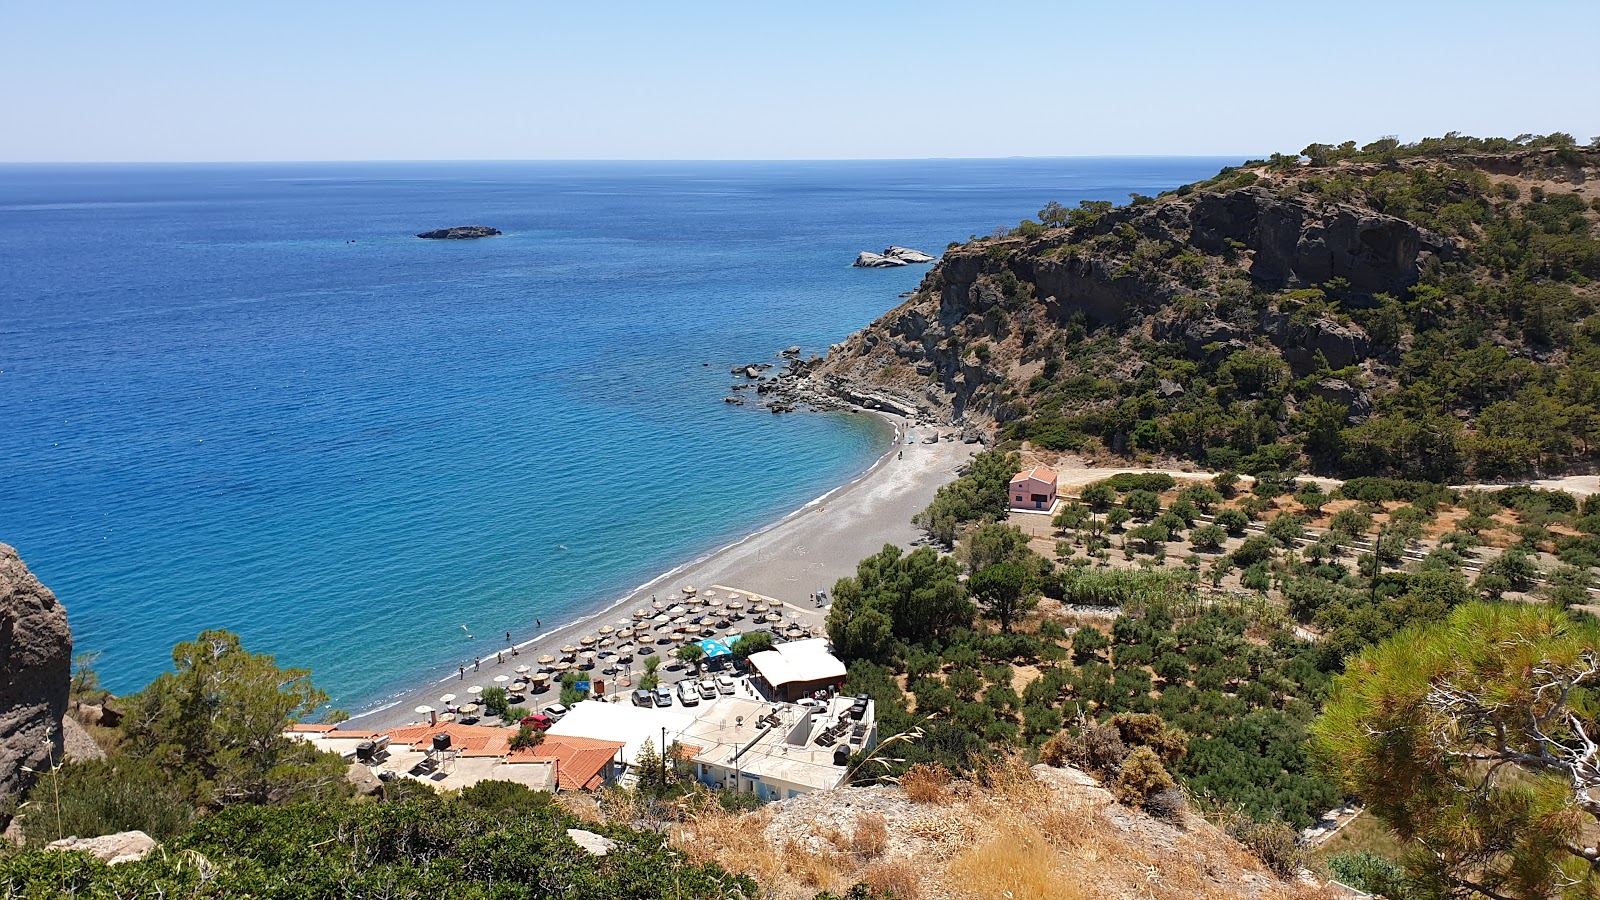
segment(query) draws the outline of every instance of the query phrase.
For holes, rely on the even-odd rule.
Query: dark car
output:
[[[656,706],[661,707],[670,707],[673,701],[671,689],[664,687],[658,687],[654,692],[654,698]]]
[[[654,705],[654,697],[650,690],[639,689],[632,692],[632,701],[634,705],[644,707],[649,707]]]

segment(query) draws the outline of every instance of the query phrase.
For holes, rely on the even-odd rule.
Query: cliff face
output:
[[[63,745],[62,721],[68,706],[72,645],[65,610],[52,593],[32,575],[13,548],[0,543],[0,804],[16,799],[34,780],[23,768],[44,769],[61,756]]]
[[[1247,425],[1263,440],[1290,435],[1289,421],[1314,398],[1342,408],[1340,427],[1360,426],[1407,375],[1407,353],[1446,327],[1463,350],[1488,343],[1544,366],[1572,361],[1529,321],[1543,315],[1534,304],[1558,307],[1555,335],[1580,330],[1595,301],[1596,250],[1589,233],[1600,217],[1600,151],[1578,150],[1559,160],[1539,152],[1339,166],[1227,170],[1213,181],[1122,208],[1073,210],[1049,227],[1029,222],[1005,235],[952,246],[908,300],[768,391],[785,401],[827,396],[995,430],[1027,418],[1068,444],[1087,436],[1119,451],[1131,446],[1133,426],[1147,420],[1148,449],[1199,451],[1211,437],[1171,430],[1171,415],[1207,403],[1235,416],[1268,414],[1278,425]],[[1464,393],[1447,411],[1466,423],[1492,399]],[[1565,247],[1562,266],[1540,257],[1543,240]],[[1516,293],[1530,284],[1551,285],[1537,302]],[[1485,321],[1483,305],[1504,306],[1505,315]],[[1247,366],[1270,368],[1264,376],[1239,377]]]

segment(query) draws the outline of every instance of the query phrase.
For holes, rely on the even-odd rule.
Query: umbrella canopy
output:
[[[536,673],[530,677],[531,681],[537,684],[541,684],[549,680],[550,675],[546,673]]]
[[[572,654],[577,652],[577,648],[569,644],[560,648],[560,652],[564,654]]]
[[[611,625],[602,625],[598,630],[599,634],[606,635],[612,634],[615,630]]]
[[[531,667],[525,664],[516,667],[515,671],[520,674],[525,674],[531,671]]]
[[[585,635],[580,640],[580,644],[586,646],[594,644],[596,642],[596,638],[592,635]]]
[[[709,605],[713,607],[720,607],[723,605],[723,601],[719,599],[713,599],[709,601]]]
[[[448,704],[453,702],[457,699],[457,695],[453,693],[447,693],[440,697],[441,703]]]
[[[594,659],[596,655],[596,651],[584,651],[581,655],[584,659],[589,660]]]
[[[566,661],[562,661],[555,664],[554,667],[557,671],[565,671],[571,668],[572,664]]]
[[[777,622],[781,621],[781,616],[775,613],[769,613],[764,617],[767,622]]]
[[[633,637],[635,633],[635,629],[631,628],[625,628],[617,632],[618,638],[627,639]]]
[[[754,612],[761,613],[767,611],[768,607],[762,603],[757,603],[750,608]]]
[[[435,708],[428,705],[419,705],[414,710],[415,713],[422,714],[429,714],[435,712]]]
[[[732,609],[741,609],[744,605],[743,601],[737,598],[735,598],[728,601],[727,606]]]
[[[482,708],[476,703],[469,703],[461,708],[460,712],[464,715],[470,715],[478,713]]]
[[[738,629],[730,628],[725,632],[725,636],[730,638],[739,636],[741,633]]]
[[[708,658],[713,658],[721,656],[726,656],[731,654],[731,649],[726,642],[717,639],[713,638],[699,641],[698,644],[705,653]]]
[[[509,676],[503,674],[496,676],[493,680],[497,683],[503,683],[507,682],[511,680]]]
[[[650,613],[644,609],[636,609],[633,613],[633,617],[636,619],[647,617]]]
[[[476,695],[481,694],[483,690],[483,686],[475,685],[468,688],[467,691],[469,694]]]
[[[687,595],[692,595],[696,594],[698,589],[692,585],[687,585],[681,588],[681,592]]]
[[[551,663],[555,662],[555,657],[547,654],[540,656],[537,660],[537,662],[543,665],[547,665]]]
[[[519,693],[523,692],[527,689],[528,685],[525,681],[516,681],[511,683],[509,690],[515,693]]]

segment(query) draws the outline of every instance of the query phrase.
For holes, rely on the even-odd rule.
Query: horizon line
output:
[[[814,163],[841,162],[912,162],[1113,159],[1241,159],[1265,158],[1258,154],[1202,153],[1100,153],[1084,154],[981,156],[877,157],[677,157],[643,158],[624,157],[580,158],[576,157],[474,158],[271,159],[231,160],[0,160],[0,166],[122,166],[354,164],[445,163]]]

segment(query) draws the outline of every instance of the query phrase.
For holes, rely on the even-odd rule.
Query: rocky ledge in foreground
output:
[[[441,240],[455,240],[472,239],[502,235],[501,231],[492,227],[477,225],[475,226],[460,226],[429,231],[417,234],[417,238]]]
[[[936,258],[920,251],[904,247],[890,246],[881,254],[862,251],[851,265],[855,267],[876,268],[900,267],[912,264],[922,264],[934,262]]]

